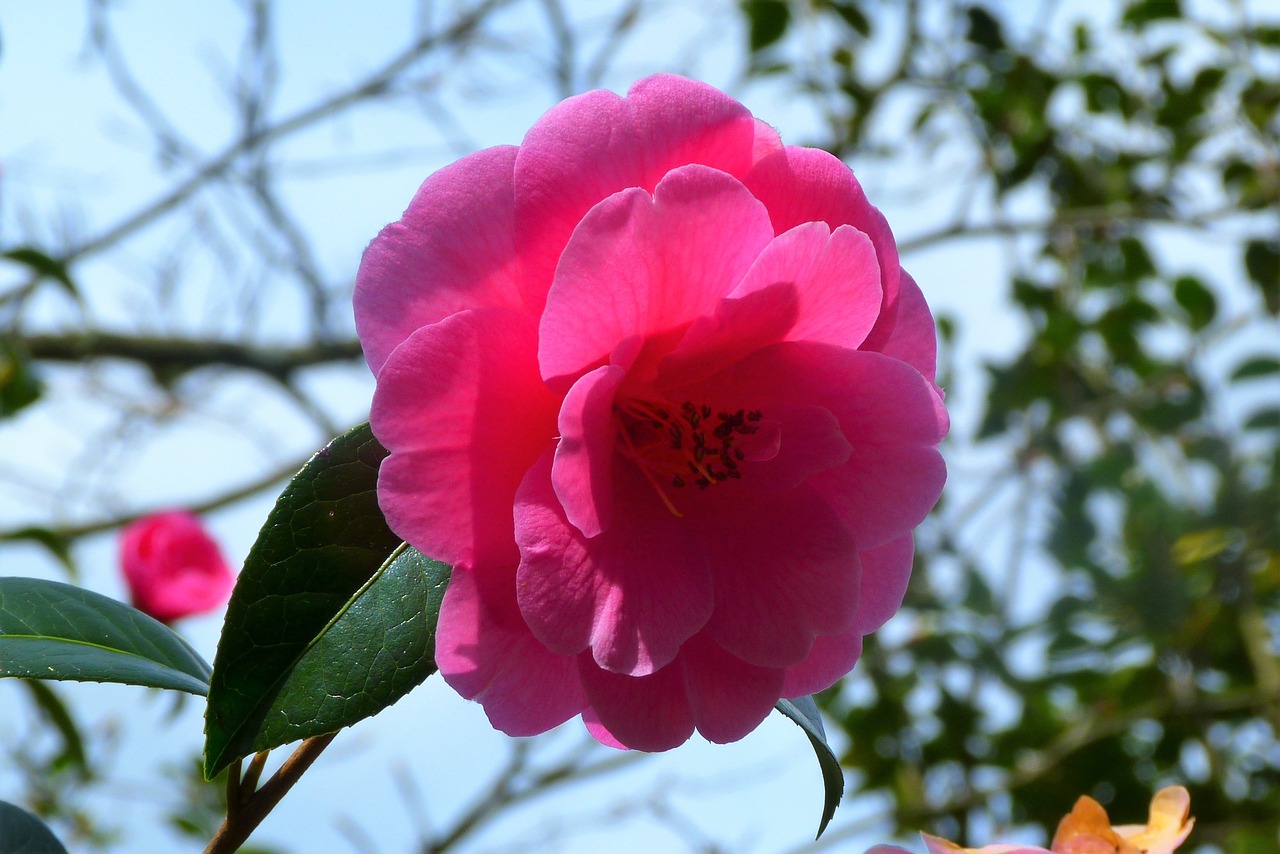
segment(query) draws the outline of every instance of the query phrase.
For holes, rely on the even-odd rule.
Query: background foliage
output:
[[[159,179],[154,193],[112,221],[73,228],[63,210],[7,189],[0,236],[0,436],[6,444],[0,556],[39,545],[57,574],[77,580],[79,543],[176,499],[205,511],[227,510],[272,491],[320,444],[363,418],[369,387],[351,327],[349,301],[356,256],[326,253],[310,210],[361,188],[342,174],[403,169],[413,187],[427,159],[476,147],[464,112],[483,100],[537,114],[557,98],[600,84],[616,87],[665,67],[729,86],[768,119],[765,103],[787,103],[785,138],[830,149],[852,165],[897,228],[905,262],[939,310],[945,387],[955,416],[948,494],[920,534],[916,576],[904,612],[870,643],[856,674],[821,699],[830,730],[842,733],[848,785],[873,808],[845,811],[812,850],[922,829],[978,844],[1009,830],[1037,839],[1084,792],[1127,821],[1143,815],[1152,790],[1174,781],[1190,786],[1198,842],[1227,852],[1272,852],[1280,845],[1280,108],[1280,18],[1263,3],[1151,0],[1101,3],[923,0],[745,0],[739,4],[502,2],[419,4],[405,42],[312,100],[292,94],[278,39],[282,10],[267,0],[227,4],[244,36],[223,69],[223,121],[214,134],[175,123],[113,27],[116,4],[95,0],[86,7],[85,61],[105,76]],[[4,746],[22,790],[0,794],[46,817],[86,847],[116,842],[109,820],[86,809],[80,794],[106,774],[108,734],[82,732],[75,708],[46,686],[31,682],[17,697],[50,740]],[[496,775],[488,806],[423,836],[423,851],[468,845],[503,808],[616,768],[619,757],[584,751],[540,766],[523,743]],[[436,147],[355,158],[305,161],[290,147],[319,131],[357,135],[393,108]],[[173,436],[200,441],[220,460],[209,491],[146,492],[130,471],[157,471],[154,457]],[[193,768],[179,768],[175,823],[199,839],[217,818],[219,790],[199,785]],[[23,469],[23,451],[52,421],[71,436],[36,475]],[[655,25],[699,7],[681,42],[657,59]],[[690,849],[720,845],[687,831]],[[1000,324],[969,303],[998,306]]]

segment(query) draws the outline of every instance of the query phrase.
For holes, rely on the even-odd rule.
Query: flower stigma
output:
[[[691,484],[702,490],[730,479],[741,478],[740,464],[747,456],[737,444],[737,438],[755,434],[763,416],[760,411],[739,409],[735,412],[715,411],[709,406],[688,401],[675,405],[663,401],[629,398],[614,403],[620,452],[636,466],[655,489],[669,511],[678,518],[684,518],[667,493],[668,488],[683,489]]]

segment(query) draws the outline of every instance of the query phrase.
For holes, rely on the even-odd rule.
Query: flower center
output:
[[[634,463],[654,487],[668,509],[677,517],[683,517],[666,493],[667,488],[682,489],[691,484],[701,489],[742,476],[738,465],[746,458],[743,450],[737,446],[738,438],[756,433],[762,414],[758,411],[715,412],[707,405],[696,405],[690,400],[676,406],[664,401],[631,398],[615,401],[614,412],[618,426],[619,448],[622,454]]]

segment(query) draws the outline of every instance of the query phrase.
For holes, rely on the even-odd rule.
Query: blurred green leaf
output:
[[[0,676],[77,681],[112,682],[185,691],[197,695],[205,695],[210,669],[197,653],[173,630],[135,609],[107,597],[62,582],[16,577],[0,577]]]
[[[1234,382],[1244,380],[1265,377],[1273,374],[1280,373],[1280,358],[1272,356],[1255,356],[1239,364],[1229,377]]]
[[[387,454],[364,423],[341,436],[317,453],[290,482],[272,509],[246,561],[230,601],[214,665],[206,719],[205,768],[209,777],[253,751],[268,712],[297,664],[377,573],[401,541],[388,528],[376,499],[377,469]],[[381,649],[365,650],[375,658]]]
[[[1248,430],[1270,430],[1280,428],[1280,408],[1268,407],[1255,412],[1246,420],[1244,427]]]
[[[790,20],[790,10],[786,0],[744,0],[741,4],[743,11],[747,18],[749,29],[749,44],[752,52],[757,52],[777,42],[784,36]]]
[[[4,251],[0,256],[27,267],[39,277],[51,279],[62,287],[69,295],[78,300],[80,296],[77,288],[65,264],[41,251],[28,245]]]
[[[0,333],[0,419],[9,417],[38,400],[42,391],[42,384],[32,369],[29,358],[19,343],[6,334]]]
[[[844,779],[839,761],[827,742],[820,711],[812,696],[792,699],[783,699],[778,702],[777,709],[802,728],[808,737],[818,759],[824,783],[824,806],[817,834],[820,838],[833,816],[843,795]]]
[[[1280,315],[1280,241],[1252,240],[1246,246],[1244,256],[1245,267],[1250,278],[1262,293],[1267,310],[1273,315]]]
[[[1201,280],[1192,276],[1181,276],[1174,281],[1174,298],[1187,314],[1193,329],[1199,331],[1208,326],[1216,316],[1217,302],[1212,292]]]
[[[966,38],[972,43],[992,53],[1006,48],[1006,44],[999,21],[989,12],[981,6],[975,5],[966,9],[967,21]]]
[[[1122,18],[1123,24],[1134,27],[1138,27],[1159,20],[1175,20],[1182,16],[1180,0],[1138,0],[1128,5]]]
[[[4,801],[0,801],[0,850],[7,854],[67,854],[66,850],[45,824],[25,810]]]
[[[31,541],[43,546],[67,571],[72,580],[76,579],[79,574],[72,557],[70,541],[65,537],[50,529],[39,527],[26,527],[9,532],[0,538],[0,541]]]
[[[88,772],[88,761],[81,732],[70,710],[49,684],[41,680],[25,679],[20,683],[26,688],[42,717],[59,733],[63,741],[63,749],[53,764],[73,766],[83,773]]]

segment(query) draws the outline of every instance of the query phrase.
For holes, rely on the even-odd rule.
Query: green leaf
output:
[[[1273,315],[1280,314],[1280,242],[1255,240],[1248,243],[1244,255],[1244,262],[1248,275],[1261,291],[1268,311]]]
[[[0,334],[0,418],[9,417],[37,400],[42,392],[42,384],[31,368],[30,360],[23,347],[8,335]]]
[[[844,787],[844,780],[839,761],[826,740],[825,731],[817,705],[811,696],[793,699],[781,699],[776,706],[779,711],[802,728],[808,737],[818,759],[824,783],[825,800],[822,816],[816,838],[822,836],[842,798]]]
[[[58,766],[71,764],[82,773],[87,773],[89,768],[87,755],[85,751],[83,738],[70,710],[53,689],[43,681],[27,679],[21,682],[31,696],[35,706],[45,720],[61,735],[63,742],[63,749],[53,763]]]
[[[1180,18],[1182,14],[1179,0],[1139,0],[1129,5],[1125,12],[1122,20],[1124,24],[1133,27],[1139,27],[1152,21],[1174,19]]]
[[[1272,356],[1255,356],[1243,362],[1231,373],[1230,380],[1234,382],[1250,379],[1266,377],[1280,372],[1280,359]]]
[[[37,818],[26,811],[10,803],[0,801],[0,850],[8,854],[67,854],[66,850],[46,825]]]
[[[1212,322],[1217,312],[1217,301],[1211,290],[1198,278],[1191,276],[1181,276],[1174,281],[1174,298],[1189,317],[1192,328],[1197,331],[1204,329]]]
[[[50,529],[32,526],[12,531],[0,537],[0,541],[31,541],[43,546],[67,571],[73,581],[77,578],[78,572],[71,554],[70,540],[64,536]]]
[[[290,670],[283,675],[278,689],[266,695],[242,728],[243,737],[254,734],[252,743],[232,747],[231,752],[246,755],[312,736],[334,732],[373,715],[390,706],[436,671],[433,642],[441,603],[451,569],[404,544],[322,630]]]
[[[112,682],[177,690],[199,695],[205,695],[211,668],[174,630],[133,608],[105,596],[65,583],[20,577],[4,577],[0,579],[0,676],[79,681]]]
[[[749,21],[749,42],[751,51],[756,52],[780,40],[784,35],[790,20],[790,11],[786,0],[743,0],[742,8]]]
[[[966,37],[970,42],[989,52],[997,52],[1006,48],[1006,44],[999,21],[986,10],[978,6],[972,6],[966,10],[968,25]]]
[[[0,253],[0,256],[26,266],[39,277],[49,278],[56,282],[75,299],[80,300],[78,291],[64,263],[30,246],[22,246]]]
[[[1280,408],[1271,407],[1255,411],[1246,421],[1243,427],[1247,430],[1265,430],[1280,429]]]
[[[268,711],[300,660],[399,546],[401,540],[390,531],[376,502],[377,469],[387,454],[364,423],[341,436],[315,455],[291,481],[269,514],[247,558],[230,601],[215,662],[206,715],[205,772],[210,778],[234,761],[253,752]],[[335,666],[354,666],[353,662],[337,662]],[[367,651],[372,656],[381,651],[377,648]]]

